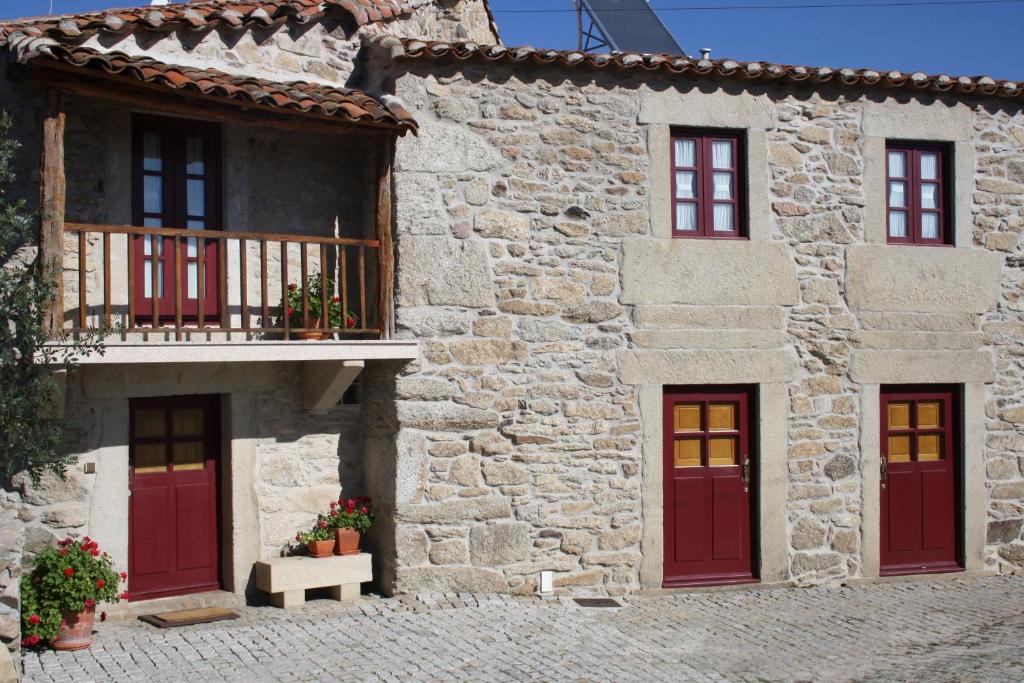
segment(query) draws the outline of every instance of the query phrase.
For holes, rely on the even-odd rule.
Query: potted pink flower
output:
[[[330,526],[334,529],[336,540],[336,555],[347,555],[358,554],[361,536],[371,527],[373,520],[371,511],[372,499],[366,496],[360,496],[356,498],[342,499],[331,503],[331,510],[328,518]]]
[[[309,556],[317,558],[329,557],[333,554],[336,541],[334,532],[330,525],[328,518],[320,514],[316,523],[309,531],[301,531],[296,534],[296,541],[306,545]]]
[[[91,646],[96,604],[102,602],[117,602],[121,599],[128,599],[128,592],[118,593],[119,582],[127,580],[127,573],[116,573],[108,553],[99,551],[98,544],[87,536],[80,541],[68,538],[44,549],[35,557],[31,571],[22,577],[21,586],[23,645],[32,648],[47,640],[56,650],[78,650]]]

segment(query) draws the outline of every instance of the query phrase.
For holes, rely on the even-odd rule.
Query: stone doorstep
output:
[[[622,599],[627,599],[631,596],[644,597],[660,596],[683,593],[693,593],[697,594],[727,592],[757,592],[767,590],[776,590],[796,587],[796,582],[788,581],[763,582],[731,584],[715,586],[700,586],[665,588],[643,588],[631,591],[623,596],[612,596]],[[574,595],[570,597],[581,597]]]
[[[997,569],[977,569],[939,573],[928,573],[870,577],[850,577],[843,581],[843,585],[854,586],[887,583],[932,581],[937,582],[949,582],[974,578],[1001,576]]]
[[[305,556],[281,557],[258,561],[254,564],[255,582],[257,588],[270,594],[271,603],[276,607],[286,608],[304,605],[306,589],[329,588],[333,599],[340,601],[348,601],[358,599],[360,595],[360,583],[372,581],[372,557],[368,552],[354,555],[317,558]]]
[[[130,602],[125,601],[100,607],[99,611],[106,612],[108,622],[132,621],[143,615],[172,611],[210,607],[220,607],[228,609],[239,609],[246,606],[245,596],[225,591],[209,591],[205,592]]]

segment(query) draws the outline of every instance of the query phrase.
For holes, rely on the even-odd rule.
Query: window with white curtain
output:
[[[943,145],[897,142],[891,141],[887,144],[886,163],[887,239],[890,243],[931,245],[946,244],[953,231],[946,229],[947,201],[951,189],[947,173],[948,153]]]
[[[742,138],[740,133],[731,131],[696,130],[678,129],[673,132],[672,148],[673,182],[673,235],[679,237],[734,238],[743,236],[741,192],[742,184],[741,151]]]

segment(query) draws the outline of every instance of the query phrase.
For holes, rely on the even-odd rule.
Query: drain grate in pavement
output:
[[[598,608],[619,608],[623,606],[617,601],[611,598],[574,598],[574,601],[579,605],[583,607]]]

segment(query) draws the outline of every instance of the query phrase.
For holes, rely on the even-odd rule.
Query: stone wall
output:
[[[556,587],[618,592],[638,586],[642,525],[660,524],[661,509],[641,509],[641,469],[649,461],[638,440],[651,427],[640,419],[636,384],[784,382],[789,391],[785,494],[777,503],[786,519],[786,537],[760,539],[762,544],[785,544],[786,579],[801,584],[829,583],[872,574],[864,536],[877,533],[877,483],[869,484],[877,458],[865,443],[861,399],[869,369],[890,360],[925,382],[986,382],[990,395],[985,453],[968,441],[965,456],[987,459],[991,525],[983,562],[1007,572],[1021,566],[1021,349],[1019,232],[1022,228],[1022,115],[1017,107],[922,96],[910,104],[847,90],[794,91],[778,86],[708,86],[584,70],[447,63],[402,62],[395,89],[421,122],[421,137],[399,142],[395,181],[398,245],[397,319],[402,335],[421,338],[422,358],[398,380],[398,470],[420,473],[418,482],[397,491],[397,591],[456,589],[531,591],[539,569],[556,570]],[[748,128],[748,193],[767,215],[753,215],[750,247],[688,242],[670,245],[656,201],[668,169],[657,142],[671,124]],[[908,106],[920,110],[914,119],[956,148],[957,217],[973,217],[973,235],[958,224],[956,250],[877,246],[869,212],[881,198],[865,186],[885,137],[873,120],[891,118]],[[913,274],[935,286],[911,288],[902,302],[888,295]],[[721,284],[733,272],[755,280],[748,286]],[[916,138],[913,128],[890,137]]]

